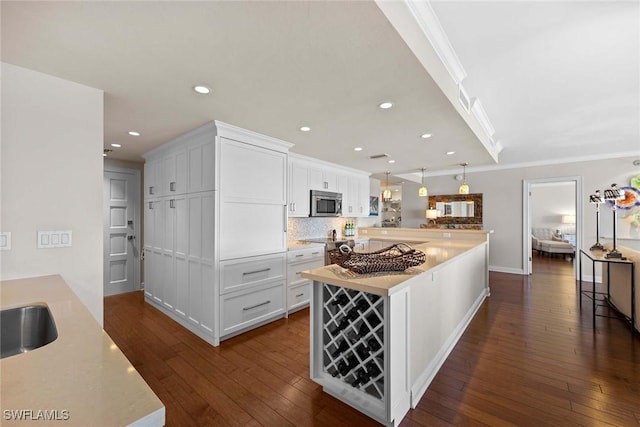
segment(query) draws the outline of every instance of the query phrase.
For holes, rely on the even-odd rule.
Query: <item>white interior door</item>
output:
[[[137,232],[138,228],[139,182],[139,172],[134,170],[105,170],[104,176],[104,295],[107,296],[136,290],[140,289],[139,278],[139,250],[138,245],[139,237]]]

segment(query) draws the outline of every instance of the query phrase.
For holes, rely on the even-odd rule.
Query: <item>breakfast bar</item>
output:
[[[411,237],[415,242],[422,239],[423,243],[412,243],[412,247],[425,253],[426,263],[401,272],[358,274],[334,264],[303,272],[303,277],[313,280],[311,304],[311,328],[310,373],[312,380],[323,386],[323,390],[385,425],[398,425],[409,409],[417,404],[485,298],[489,295],[488,270],[488,232],[474,233],[471,238],[443,238],[432,233],[428,241],[424,241],[426,234]],[[383,236],[391,240],[395,236]]]
[[[0,361],[2,399],[0,405],[3,426],[19,426],[36,424],[49,425],[56,422],[65,426],[137,426],[144,427],[161,426],[165,424],[165,408],[163,404],[112,340],[95,320],[60,275],[54,275],[4,281],[0,282],[0,307],[3,311],[21,307],[39,306],[49,308],[54,324],[54,340],[38,348],[4,357]],[[3,334],[11,332],[7,329],[10,325],[3,325]]]

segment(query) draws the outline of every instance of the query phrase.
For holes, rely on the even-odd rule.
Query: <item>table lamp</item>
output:
[[[624,259],[621,253],[617,249],[617,201],[625,198],[624,191],[619,189],[616,183],[612,184],[610,189],[604,190],[604,200],[612,202],[613,224],[613,248],[605,256],[605,258],[612,259]]]
[[[603,251],[605,250],[604,246],[600,243],[599,238],[600,213],[600,204],[604,203],[599,190],[595,190],[595,194],[590,195],[589,202],[596,205],[596,243],[590,247],[591,252],[595,250]]]

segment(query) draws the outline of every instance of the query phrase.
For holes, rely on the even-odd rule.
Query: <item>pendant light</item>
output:
[[[425,168],[422,168],[421,171],[422,171],[422,175],[421,182],[422,186],[419,188],[418,195],[420,197],[425,197],[429,194],[428,193],[426,186],[424,184],[424,174]]]
[[[467,162],[459,164],[464,167],[463,168],[463,182],[459,187],[459,194],[469,194],[470,188],[469,190],[469,186],[466,182],[466,166],[468,166]]]
[[[383,193],[383,200],[390,200],[391,198],[391,191],[389,188],[389,174],[391,173],[387,171],[386,174],[386,188]]]

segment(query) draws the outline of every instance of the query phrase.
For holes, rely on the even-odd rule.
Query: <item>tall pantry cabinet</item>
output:
[[[145,300],[153,305],[210,343],[217,345],[221,339],[285,314],[285,269],[287,242],[287,210],[286,194],[287,154],[291,144],[219,122],[210,122],[145,154],[145,223],[144,232]]]

